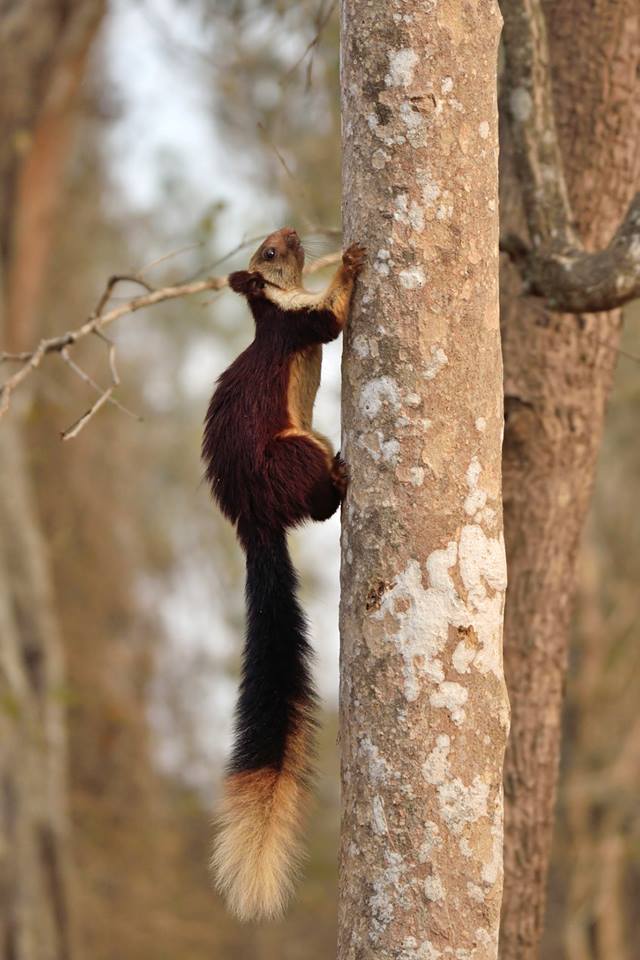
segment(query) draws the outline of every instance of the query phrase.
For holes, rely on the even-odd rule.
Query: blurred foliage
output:
[[[336,726],[330,715],[322,725],[321,770],[310,831],[310,861],[297,903],[282,924],[243,927],[228,917],[207,873],[214,791],[226,750],[242,632],[243,564],[231,530],[213,508],[201,481],[199,455],[201,424],[212,379],[249,340],[249,320],[229,297],[175,302],[125,322],[111,332],[118,343],[121,402],[145,418],[141,425],[110,406],[74,441],[62,446],[58,433],[89,406],[92,390],[57,359],[42,372],[27,417],[31,468],[36,480],[38,504],[51,556],[58,610],[67,653],[67,684],[62,692],[69,722],[70,809],[76,881],[74,893],[81,954],[93,960],[232,957],[249,958],[328,956],[334,951],[336,918],[337,811]],[[157,157],[164,206],[151,215],[128,206],[110,172],[109,130],[126,108],[118,89],[108,83],[108,50],[98,44],[87,81],[41,317],[42,334],[73,326],[91,312],[110,273],[135,271],[169,251],[190,248],[143,270],[156,285],[200,272],[232,245],[220,231],[227,204],[215,191],[196,203],[173,158],[165,152]],[[191,58],[189,48],[167,50],[167,69],[186,55],[195,85],[205,92],[224,80],[229,85],[210,97],[211,120],[227,131],[231,152],[242,152],[256,192],[268,189],[297,220],[336,223],[339,191],[335,115],[325,83],[304,92],[294,77],[281,96],[290,120],[274,107],[263,114],[257,101],[233,137],[231,102],[277,80],[289,58],[272,55],[269,37],[278,24],[277,11],[265,7],[270,28],[250,43],[228,45],[219,17],[202,10],[204,32],[212,30],[210,56]],[[278,138],[277,125],[293,138],[277,145],[302,178],[316,138],[315,174],[302,208],[296,198],[299,180],[290,176],[267,141]],[[108,378],[106,348],[97,340],[81,344],[73,358],[100,384]],[[293,58],[312,38],[308,6],[287,19],[288,46]],[[223,48],[243,66],[230,72],[242,83],[235,87],[214,56]],[[211,379],[203,385],[202,357],[211,356]],[[218,636],[206,644],[213,609]],[[241,225],[239,234],[263,229],[260,222]],[[124,284],[115,291],[116,298],[130,296],[134,289]],[[227,13],[231,19],[250,15],[238,5]],[[335,18],[330,67],[336,73]],[[176,212],[185,211],[176,236]]]

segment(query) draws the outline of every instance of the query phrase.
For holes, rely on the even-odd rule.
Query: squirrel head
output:
[[[265,280],[285,290],[295,289],[302,285],[302,273],[305,257],[304,251],[297,232],[292,227],[284,227],[268,235],[252,256],[249,266],[250,271],[259,273]]]

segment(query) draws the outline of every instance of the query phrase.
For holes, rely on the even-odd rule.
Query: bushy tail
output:
[[[243,537],[247,555],[246,603],[247,607],[247,627],[241,685],[236,717],[236,740],[225,780],[219,828],[212,860],[218,888],[223,892],[232,911],[242,920],[267,919],[280,915],[286,906],[300,858],[299,837],[308,784],[314,725],[312,714],[315,700],[308,667],[310,648],[306,638],[306,621],[296,597],[297,578],[289,556],[284,531],[265,538]]]

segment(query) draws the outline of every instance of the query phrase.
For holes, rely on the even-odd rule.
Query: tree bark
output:
[[[0,956],[5,960],[67,960],[74,955],[69,903],[69,865],[65,779],[66,757],[62,695],[63,677],[61,645],[54,606],[46,547],[41,536],[19,424],[6,420],[0,428],[0,785]],[[73,5],[27,0],[0,9],[0,42],[7,55],[0,58],[0,337],[4,346],[18,343],[23,330],[33,323],[52,237],[47,225],[61,194],[62,163],[68,142],[69,110],[81,72],[80,68],[103,9],[102,0],[89,0]]]
[[[561,729],[561,717],[571,615],[576,579],[576,554],[590,498],[621,324],[619,313],[569,316],[546,312],[537,302],[523,298],[520,278],[512,266],[505,265],[501,285],[505,380],[504,507],[509,576],[505,626],[505,665],[512,709],[512,731],[505,764],[505,889],[501,938],[502,960],[532,960],[537,957],[544,924],[545,893],[553,824]],[[575,228],[587,250],[605,247],[623,217],[637,181],[639,170],[640,91],[638,85],[640,14],[636,0],[598,0],[587,7],[578,0],[566,0],[561,4],[546,4],[556,121]],[[503,232],[526,236],[520,190],[513,168],[509,139],[502,143],[501,204]],[[513,99],[503,109],[516,136],[524,97]]]
[[[501,19],[496,5],[486,0],[472,6],[456,0],[404,4],[402,15],[382,0],[344,0],[342,10],[343,187],[345,240],[366,243],[370,265],[361,282],[346,337],[343,371],[343,450],[353,476],[343,512],[341,630],[341,728],[343,801],[340,870],[339,959],[435,960],[448,955],[477,960],[496,957],[502,877],[502,764],[509,713],[502,668],[501,636],[505,571],[501,511],[502,378],[498,316],[496,51]]]
[[[62,702],[62,669],[60,640],[55,619],[44,545],[39,532],[18,431],[14,423],[6,423],[0,433],[0,778],[2,784],[0,831],[0,956],[5,960],[67,960],[72,955],[68,905],[67,828],[64,781],[66,756]]]

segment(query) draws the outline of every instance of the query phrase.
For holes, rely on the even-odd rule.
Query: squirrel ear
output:
[[[228,275],[228,282],[229,286],[233,291],[246,296],[256,294],[264,287],[264,281],[260,274],[255,272],[243,271],[237,271]]]

